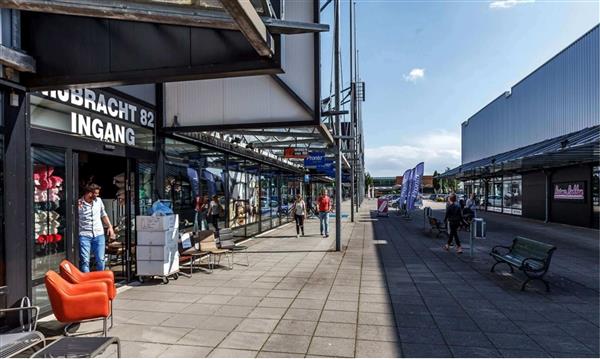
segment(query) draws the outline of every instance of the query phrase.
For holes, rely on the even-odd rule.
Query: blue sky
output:
[[[534,1],[530,0],[484,1],[383,1],[357,0],[359,65],[361,77],[366,84],[366,100],[363,109],[367,169],[373,176],[389,176],[400,175],[407,169],[424,160],[426,174],[460,165],[460,124],[491,101],[596,25],[600,17],[599,1]],[[332,32],[322,37],[322,96],[329,94]],[[342,33],[343,53],[348,53],[348,1],[342,1]],[[332,5],[322,13],[322,22],[332,24]],[[344,79],[347,87],[349,62],[343,58]]]

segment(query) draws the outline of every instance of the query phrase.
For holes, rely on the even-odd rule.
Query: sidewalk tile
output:
[[[264,319],[246,318],[237,326],[236,331],[250,332],[263,333],[271,333],[274,329],[277,324],[278,324],[278,320],[270,319]]]
[[[357,334],[357,339],[363,340],[386,341],[390,341],[395,342],[399,341],[399,335],[395,327],[384,326],[366,325],[358,325]]]
[[[393,314],[379,313],[373,313],[359,312],[358,323],[361,324],[372,325],[395,326],[395,322]]]
[[[311,309],[306,309],[290,308],[287,312],[283,318],[290,320],[298,320],[317,321],[321,313],[321,310]]]
[[[354,355],[355,339],[348,339],[325,337],[313,337],[307,354],[328,356],[349,357],[353,357]]]
[[[253,311],[255,307],[251,306],[245,306],[227,305],[223,305],[214,313],[216,316],[239,317],[243,318],[247,317],[249,313]]]
[[[160,324],[160,326],[165,327],[195,328],[201,323],[206,321],[209,317],[209,315],[182,314],[177,314],[173,315],[171,314],[169,318]]]
[[[270,351],[280,352],[284,351],[292,353],[299,353],[303,354],[307,352],[311,340],[310,336],[291,335],[277,334],[272,334],[267,341],[263,347],[263,350]]]
[[[397,358],[402,356],[401,351],[400,344],[395,342],[369,341],[362,340],[358,340],[356,344],[356,357],[362,357],[385,358]]]
[[[261,349],[261,348],[266,341],[270,334],[262,333],[250,333],[234,331],[229,334],[219,345],[218,348],[240,349],[257,351]]]
[[[334,311],[324,310],[319,320],[323,322],[344,323],[356,323],[357,319],[357,313],[353,311]]]
[[[279,323],[275,329],[274,333],[285,334],[308,335],[312,336],[315,329],[317,325],[316,321],[289,320],[284,319],[279,322]]]
[[[217,358],[253,358],[257,356],[257,351],[241,350],[225,348],[217,348],[212,351],[208,357]]]
[[[214,348],[210,347],[191,346],[181,345],[171,345],[158,357],[163,358],[193,358],[206,357],[210,352]]]
[[[231,331],[244,319],[237,317],[213,316],[209,316],[206,320],[199,323],[196,327],[198,329],[209,329],[225,331]]]
[[[257,307],[247,316],[250,318],[274,319],[280,320],[286,311],[286,308],[279,308],[261,307]]]
[[[350,311],[357,311],[358,306],[358,302],[356,301],[346,301],[332,300],[328,300],[325,304],[325,310],[329,310]]]
[[[445,345],[433,344],[424,344],[406,343],[402,343],[402,352],[404,357],[425,358],[431,358],[433,357],[438,358],[451,357],[452,355],[449,348]]]
[[[324,305],[325,301],[326,300],[318,299],[310,299],[298,298],[293,301],[291,305],[291,308],[307,309],[322,309]]]
[[[198,346],[213,347],[217,346],[230,332],[224,331],[219,331],[207,329],[195,329],[186,334],[185,336],[178,340],[177,344]]]
[[[226,304],[228,305],[232,305],[249,306],[256,307],[260,302],[262,299],[262,297],[248,296],[241,296],[239,295],[234,297]]]
[[[339,323],[335,323],[319,322],[314,335],[321,337],[327,337],[350,338],[355,338],[356,334],[356,324]]]
[[[277,352],[261,351],[260,353],[259,351],[257,358],[303,358],[306,356],[302,353],[303,354],[297,353],[287,353]]]
[[[258,307],[263,307],[284,308],[288,308],[291,304],[293,300],[293,298],[281,298],[265,297],[258,305]]]

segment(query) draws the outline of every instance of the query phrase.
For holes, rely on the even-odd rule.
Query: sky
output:
[[[505,0],[473,1],[414,1],[356,0],[357,41],[360,76],[366,88],[362,112],[364,129],[366,170],[373,176],[397,176],[424,160],[426,175],[460,165],[460,124],[599,23],[600,9],[599,0],[577,1]],[[322,35],[322,98],[330,94],[331,74],[332,32]],[[343,87],[347,87],[349,76],[348,1],[341,1]],[[321,22],[332,24],[333,5],[329,5],[322,13]]]

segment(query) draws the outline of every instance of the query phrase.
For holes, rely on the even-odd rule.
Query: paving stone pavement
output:
[[[335,233],[327,240],[318,236],[318,220],[312,219],[306,222],[307,237],[296,238],[293,225],[283,226],[248,242],[250,266],[235,265],[233,270],[217,269],[211,275],[198,270],[191,278],[181,278],[166,285],[157,282],[134,286],[120,293],[115,303],[115,325],[109,334],[121,338],[124,357],[499,357],[599,357],[598,288],[598,231],[543,224],[518,218],[495,215],[485,216],[488,221],[488,240],[477,242],[475,258],[442,250],[442,241],[423,229],[422,212],[417,211],[409,222],[392,213],[388,218],[375,216],[375,201],[366,201],[353,224],[345,218],[342,226],[343,252],[333,252]],[[516,233],[553,242],[559,247],[547,278],[553,289],[547,294],[537,282],[524,292],[519,291],[520,276],[503,270],[490,274],[492,261],[487,253],[492,245],[508,243]],[[98,324],[85,324],[80,330],[94,329]],[[114,356],[108,349],[103,356]]]

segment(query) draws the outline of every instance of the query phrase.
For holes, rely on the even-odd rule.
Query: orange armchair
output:
[[[116,296],[116,290],[114,280],[114,273],[111,271],[97,271],[86,273],[81,272],[77,267],[67,260],[63,260],[59,266],[61,277],[73,284],[77,284],[94,281],[105,282],[108,289],[107,293],[111,302]]]
[[[74,264],[67,260],[64,260],[59,264],[60,274],[64,279],[73,284],[79,284],[89,282],[102,282],[106,283],[108,289],[107,293],[110,301],[110,308],[111,312],[110,317],[111,321],[110,328],[112,328],[114,323],[113,312],[113,301],[116,297],[117,292],[114,281],[114,273],[111,271],[97,271],[86,273],[81,272]]]
[[[105,282],[86,282],[78,284],[72,284],[63,279],[59,274],[53,271],[48,271],[45,276],[45,283],[53,312],[59,322],[71,323],[65,327],[65,334],[69,335],[68,330],[72,323],[93,320],[103,319],[103,335],[107,336],[107,320],[111,313],[110,308],[107,286]]]

